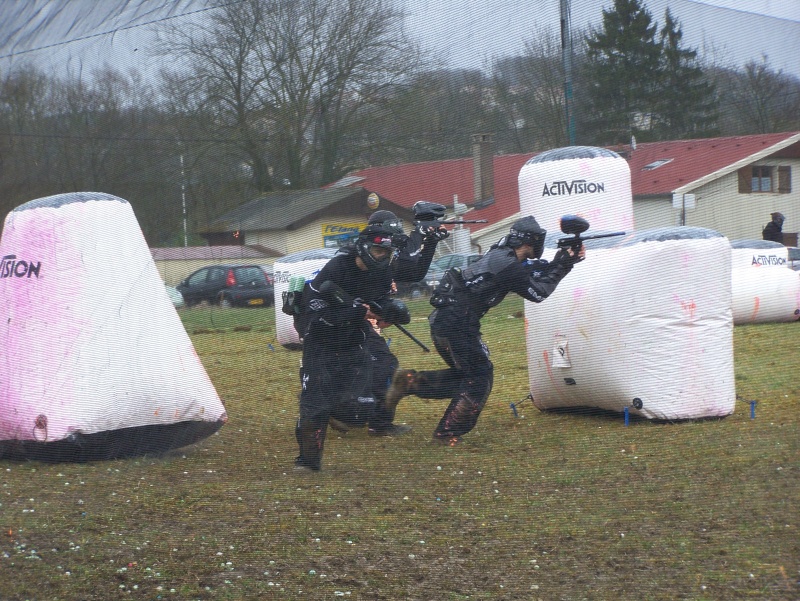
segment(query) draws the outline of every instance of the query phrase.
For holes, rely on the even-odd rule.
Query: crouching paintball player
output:
[[[325,438],[331,417],[334,425],[359,425],[368,423],[370,435],[381,436],[404,434],[412,428],[392,423],[397,403],[388,408],[383,397],[398,363],[370,321],[383,325],[409,323],[410,316],[404,303],[392,298],[393,281],[419,281],[427,271],[438,242],[447,235],[446,229],[437,227],[417,228],[410,237],[405,235],[396,216],[388,211],[376,211],[352,245],[337,253],[303,289],[295,326],[303,342],[302,366],[300,372],[301,388],[296,436],[300,452],[295,461],[295,469],[317,471],[321,469]]]

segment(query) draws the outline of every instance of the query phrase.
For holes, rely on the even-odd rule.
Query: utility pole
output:
[[[569,0],[560,0],[561,26],[562,62],[565,74],[564,91],[564,96],[567,136],[570,146],[574,146],[576,142],[575,127],[573,108],[572,79],[572,44],[570,26],[570,13]]]
[[[184,243],[184,247],[188,247],[187,222],[186,200],[185,187],[184,155],[182,154],[180,155],[181,177],[181,191],[182,203],[183,223]]]

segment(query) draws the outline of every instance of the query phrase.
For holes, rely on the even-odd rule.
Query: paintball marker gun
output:
[[[414,224],[419,226],[428,227],[437,227],[441,225],[473,224],[480,223],[487,223],[486,219],[476,220],[461,220],[457,219],[449,220],[443,220],[446,208],[444,205],[426,201],[417,201],[412,208],[414,215]]]
[[[411,320],[408,314],[408,310],[401,301],[393,301],[392,307],[385,308],[374,302],[362,303],[369,306],[370,310],[375,314],[396,327],[426,352],[430,352],[429,348],[401,325],[398,321],[407,317],[406,323]],[[362,302],[358,299],[352,299],[340,286],[329,280],[324,282],[320,285],[319,292],[326,301],[334,305],[343,306],[350,306]]]
[[[560,228],[563,233],[572,235],[572,237],[558,239],[557,243],[558,249],[564,249],[571,248],[576,253],[580,251],[582,245],[585,240],[604,238],[625,235],[625,232],[618,232],[581,236],[582,233],[588,230],[590,226],[589,222],[585,219],[576,215],[563,215],[560,220]]]

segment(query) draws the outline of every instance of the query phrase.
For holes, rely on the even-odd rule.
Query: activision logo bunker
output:
[[[786,258],[780,257],[773,255],[753,255],[752,265],[771,265],[786,266]]]
[[[20,260],[18,261],[16,255],[5,255],[0,263],[0,278],[6,278],[14,276],[19,278],[30,277],[34,276],[38,279],[41,266],[41,262],[36,262]]]
[[[549,184],[545,183],[543,189],[542,196],[559,196],[566,195],[605,192],[605,183],[600,183],[588,182],[585,180],[572,180],[571,182],[563,181],[556,181]]]

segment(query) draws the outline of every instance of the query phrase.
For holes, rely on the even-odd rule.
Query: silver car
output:
[[[475,253],[451,253],[440,257],[432,262],[425,277],[425,281],[429,291],[432,291],[439,283],[445,272],[449,269],[455,267],[462,269],[480,259],[483,255]]]

